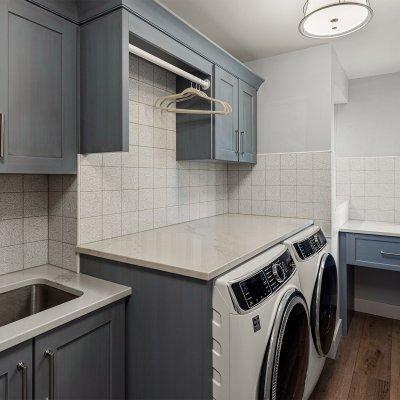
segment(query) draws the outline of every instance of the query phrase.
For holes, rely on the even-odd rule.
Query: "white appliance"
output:
[[[213,290],[213,399],[218,400],[231,400],[282,399],[286,398],[301,399],[303,395],[308,364],[310,339],[308,310],[305,299],[301,292],[299,279],[294,261],[286,247],[282,245],[277,245],[222,276],[216,280]]]
[[[312,392],[320,376],[334,337],[337,315],[338,286],[337,279],[337,267],[333,256],[329,253],[327,240],[319,226],[312,226],[285,241],[295,261],[300,280],[301,289],[306,299],[310,315],[311,338],[309,364],[304,395],[304,399],[308,399]]]

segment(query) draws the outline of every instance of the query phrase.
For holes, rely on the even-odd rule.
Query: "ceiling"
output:
[[[334,47],[343,66],[349,78],[354,78],[400,71],[400,0],[370,0],[374,13],[374,17],[368,26],[361,30],[345,37],[327,40],[305,38],[298,31],[298,24],[302,16],[303,0],[157,0],[162,4],[240,60],[244,62],[318,45],[325,43],[331,43]]]

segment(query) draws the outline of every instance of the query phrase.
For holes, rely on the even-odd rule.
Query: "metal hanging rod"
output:
[[[199,85],[205,90],[209,89],[210,85],[210,81],[208,79],[204,80],[177,67],[149,53],[136,46],[129,44],[129,52],[134,54],[140,57],[165,69],[170,71],[175,74],[183,77]]]

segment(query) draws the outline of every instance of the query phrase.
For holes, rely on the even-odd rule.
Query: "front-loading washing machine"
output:
[[[213,290],[213,396],[214,400],[229,400],[288,399],[301,400],[304,392],[309,355],[310,334],[309,325],[309,314],[306,301],[301,291],[296,265],[290,253],[284,245],[277,245],[220,277],[215,282]]]
[[[337,267],[333,256],[329,253],[327,240],[320,227],[313,226],[284,241],[296,263],[301,288],[306,299],[310,315],[310,325],[311,335],[310,352],[304,399],[308,399],[312,392],[321,374],[325,361],[333,340],[336,326],[338,302],[338,282]]]

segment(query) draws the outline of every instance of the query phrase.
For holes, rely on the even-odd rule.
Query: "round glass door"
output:
[[[259,394],[259,399],[266,400],[301,400],[303,396],[308,365],[309,353],[309,320],[306,303],[302,295],[297,290],[291,289],[281,302],[275,321],[268,347],[264,359],[263,366],[260,377]]]
[[[311,323],[313,339],[318,353],[322,356],[327,355],[330,349],[334,335],[337,315],[338,284],[337,281],[337,267],[334,259],[332,255],[328,253],[322,257],[318,274],[316,285],[314,289],[313,299],[311,309]]]

